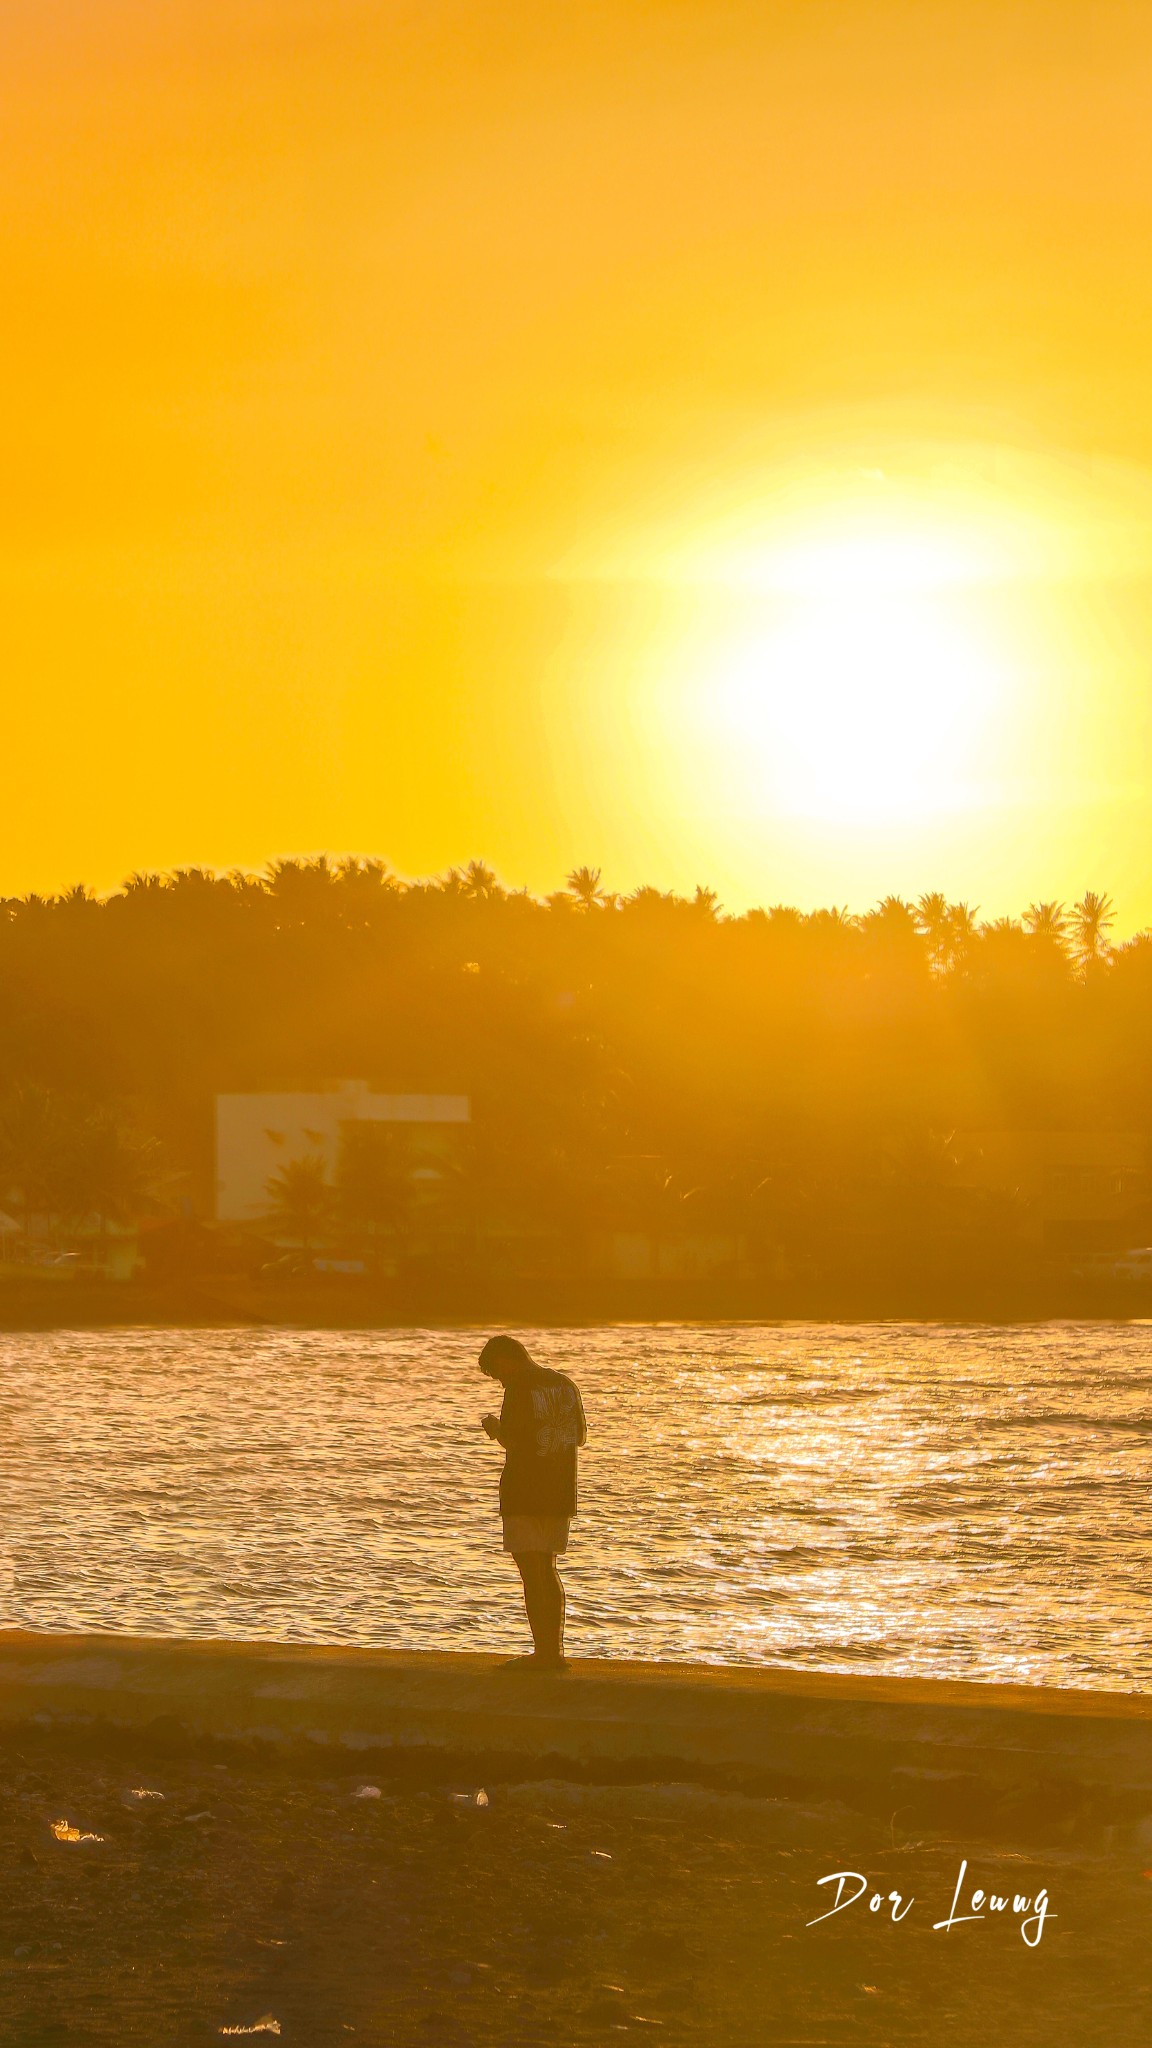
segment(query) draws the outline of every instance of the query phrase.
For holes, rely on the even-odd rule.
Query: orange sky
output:
[[[7,644],[1,890],[113,884],[130,869],[192,862],[252,866],[291,850],[380,851],[405,873],[482,855],[511,881],[552,888],[575,862],[599,863],[613,886],[714,884],[726,901],[867,901],[937,886],[999,912],[1041,895],[1111,888],[1126,928],[1151,919],[1149,661],[1152,656],[1152,13],[1145,5],[609,0],[402,5],[333,0],[8,0],[0,13],[4,445],[0,570]],[[948,591],[905,636],[905,588],[922,534],[942,538]],[[895,595],[873,603],[867,539],[878,519],[892,541]]]

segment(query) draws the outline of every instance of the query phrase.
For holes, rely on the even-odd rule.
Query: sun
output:
[[[914,529],[877,532],[866,527],[783,544],[763,559],[753,580],[742,567],[741,583],[754,582],[753,622],[742,605],[740,626],[697,661],[685,696],[693,746],[714,754],[713,772],[736,802],[780,814],[843,822],[900,821],[957,809],[976,801],[990,722],[1014,684],[1009,664],[973,600],[974,556],[962,537]]]
[[[956,861],[963,846],[1023,848],[1056,796],[1116,784],[1095,706],[1098,672],[1112,677],[1113,699],[1145,689],[1143,676],[1120,677],[1109,610],[1114,583],[1146,578],[1152,557],[1152,485],[1143,476],[1073,465],[1046,452],[952,441],[856,442],[825,451],[818,439],[738,480],[717,474],[626,517],[556,565],[558,576],[600,583],[617,592],[618,639],[601,634],[582,707],[586,736],[575,754],[585,781],[611,773],[634,808],[638,839],[740,878],[772,862],[802,859],[823,877],[855,849],[869,874],[919,873],[926,861]]]

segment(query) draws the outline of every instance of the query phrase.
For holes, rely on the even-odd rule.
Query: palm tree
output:
[[[984,964],[996,971],[1003,971],[1028,958],[1029,939],[1020,921],[1009,916],[1003,916],[985,923],[979,930],[979,941]]]
[[[952,965],[966,956],[979,933],[978,910],[962,901],[948,906],[949,957]]]
[[[915,942],[919,929],[917,914],[913,905],[894,895],[888,895],[872,910],[865,914],[861,921],[861,928],[872,937],[880,938],[892,944],[907,946]]]
[[[583,909],[589,911],[605,902],[605,893],[601,887],[601,869],[583,866],[570,871],[566,879],[566,888],[577,900]]]
[[[86,913],[98,907],[96,898],[86,885],[77,882],[73,887],[59,895],[55,902],[61,911],[77,914]]]
[[[624,900],[624,907],[642,912],[659,912],[676,903],[677,900],[673,892],[662,892],[652,885],[646,884],[637,886]]]
[[[26,1238],[34,1216],[76,1222],[96,1216],[103,1236],[109,1221],[129,1222],[155,1193],[160,1173],[160,1149],[155,1140],[130,1133],[108,1105],[87,1111],[81,1103],[30,1083],[13,1091],[0,1109],[0,1197],[15,1201],[22,1214]]]
[[[931,965],[938,971],[942,970],[950,956],[952,933],[950,906],[941,891],[923,893],[914,908],[917,926],[927,943]]]
[[[691,907],[696,913],[710,921],[715,921],[720,907],[718,893],[713,889],[697,885]]]
[[[97,1217],[103,1258],[109,1223],[131,1223],[156,1194],[161,1172],[160,1148],[155,1140],[128,1132],[112,1111],[103,1106],[69,1129],[57,1185],[57,1199],[61,1212],[78,1223],[89,1217]]]
[[[156,1140],[129,1132],[108,1109],[100,1109],[87,1118],[80,1134],[80,1152],[84,1194],[89,1211],[96,1213],[104,1224],[109,1220],[128,1221],[154,1192],[161,1167],[160,1148]]]
[[[788,933],[792,937],[802,929],[804,922],[804,915],[797,907],[783,904],[774,904],[764,913],[766,924],[774,934]]]
[[[1072,921],[1073,947],[1077,962],[1082,971],[1103,963],[1110,951],[1107,932],[1114,920],[1114,910],[1110,896],[1088,890],[1081,900],[1073,906]]]
[[[14,1200],[21,1213],[24,1238],[29,1238],[33,1216],[47,1217],[60,1210],[67,1177],[68,1125],[61,1101],[52,1091],[32,1083],[15,1088],[0,1108],[0,1187],[6,1200]]]
[[[402,1250],[406,1239],[413,1194],[411,1163],[397,1130],[387,1125],[364,1121],[349,1123],[343,1127],[336,1176],[336,1196],[343,1215],[354,1228],[366,1229],[374,1239],[382,1229],[391,1232]]]
[[[820,908],[809,913],[805,921],[808,927],[825,935],[838,935],[858,930],[858,920],[846,907],[834,906],[826,908]]]
[[[327,1181],[325,1161],[319,1154],[311,1153],[290,1160],[265,1183],[272,1217],[300,1240],[303,1249],[307,1254],[329,1215],[332,1191]]]
[[[275,909],[276,918],[281,927],[305,928],[314,923],[327,927],[339,899],[336,895],[337,873],[326,854],[312,859],[283,859],[273,862],[268,869],[266,887]]]
[[[1068,921],[1063,903],[1052,900],[1031,903],[1022,916],[1023,928],[1031,935],[1062,948],[1067,935]]]
[[[362,859],[350,856],[337,863],[336,874],[340,904],[346,925],[359,928],[371,923],[381,904],[402,893],[402,885],[390,872],[385,862],[376,858]]]
[[[462,893],[478,901],[486,901],[498,897],[503,893],[496,875],[482,860],[474,859],[469,862],[462,878]]]

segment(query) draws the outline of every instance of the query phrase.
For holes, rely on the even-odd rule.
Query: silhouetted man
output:
[[[564,1670],[565,1597],[555,1558],[567,1549],[570,1519],[577,1511],[577,1451],[586,1441],[586,1423],[579,1391],[567,1376],[537,1364],[518,1340],[501,1334],[488,1340],[480,1355],[480,1371],[504,1386],[500,1416],[484,1415],[481,1427],[507,1451],[499,1488],[504,1550],[512,1555],[522,1579],[525,1607],[535,1647],[533,1656],[515,1661],[541,1669]]]

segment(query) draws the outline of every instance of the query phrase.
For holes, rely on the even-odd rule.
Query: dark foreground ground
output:
[[[596,1787],[551,1783],[488,1786],[488,1805],[474,1803],[475,1786],[403,1788],[382,1780],[380,1799],[355,1797],[368,1772],[337,1781],[209,1762],[69,1759],[24,1739],[0,1753],[0,2042],[21,2048],[57,2043],[174,2048],[250,2033],[310,2048],[347,2043],[454,2048],[602,2042],[622,2035],[724,2048],[923,2043],[984,2048],[1136,2043],[1152,2039],[1152,1869],[1130,1841],[1008,1848],[958,1834],[910,1835],[904,1815],[865,1819],[843,1808],[719,1794],[686,1786]],[[1052,1912],[1036,1949],[1025,1946],[1014,1910],[943,1932],[962,1856],[971,1886],[1031,1897],[1047,1886]],[[817,1928],[804,1925],[833,1902],[817,1878],[847,1868],[867,1874],[876,1892],[916,1899],[901,1925],[861,1903]],[[58,1822],[102,1840],[59,1840]]]

